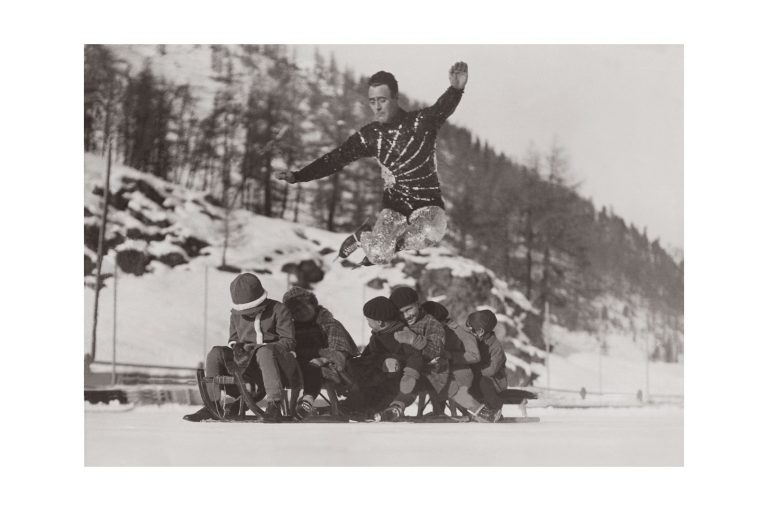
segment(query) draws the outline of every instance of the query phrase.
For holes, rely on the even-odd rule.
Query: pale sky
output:
[[[649,238],[661,237],[662,245],[683,248],[683,47],[678,45],[317,45],[322,52],[335,55],[340,67],[349,67],[358,74],[370,75],[381,69],[392,72],[397,78],[402,92],[415,100],[432,103],[448,85],[448,70],[453,61],[462,60],[469,64],[469,79],[464,97],[449,121],[465,127],[500,151],[522,162],[531,143],[546,152],[555,137],[566,150],[573,180],[581,183],[581,194],[594,200],[596,207],[613,206],[614,212],[641,229],[647,226]],[[312,57],[314,46],[297,46],[298,57],[306,62]]]

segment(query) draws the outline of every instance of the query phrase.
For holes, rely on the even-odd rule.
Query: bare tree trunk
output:
[[[533,271],[533,248],[534,236],[530,211],[526,211],[526,229],[525,233],[526,247],[526,298],[531,299],[533,288],[533,279],[532,275]]]
[[[264,189],[264,215],[268,217],[272,217],[272,189],[271,185],[272,165],[272,151],[267,151],[264,156],[265,160],[263,185]]]
[[[283,219],[287,208],[288,199],[289,191],[291,185],[286,182],[284,186],[282,199],[281,203],[280,218]],[[294,161],[293,155],[293,151],[290,151],[287,156],[286,164],[288,169],[292,169]]]
[[[287,209],[287,204],[289,192],[290,184],[286,183],[283,188],[283,195],[282,197],[280,213],[279,217],[282,219],[285,217],[285,213]]]
[[[110,192],[110,182],[112,151],[111,128],[111,110],[114,97],[113,85],[110,85],[105,120],[105,141],[107,148],[107,165],[103,201],[103,209],[99,235],[96,272],[96,282],[94,308],[92,332],[91,356],[91,360],[95,360],[96,352],[99,294],[102,282],[101,273],[104,251],[104,242],[108,215]]]
[[[334,231],[335,213],[336,207],[338,202],[339,188],[339,174],[337,173],[332,176],[332,185],[329,203],[328,208],[328,215],[326,227],[327,230],[332,232]]]
[[[230,217],[230,209],[226,208],[224,219],[224,241],[222,253],[222,260],[221,265],[222,267],[226,266],[226,256],[228,247],[229,237],[230,221],[229,223]]]
[[[91,353],[91,360],[95,360],[96,352],[98,312],[100,288],[102,283],[101,272],[103,260],[105,234],[108,215],[110,192],[110,181],[111,167],[112,147],[111,140],[108,144],[107,157],[107,166],[103,200],[104,202],[103,207],[102,218],[99,235],[96,270],[96,282],[93,319]]]
[[[547,243],[544,250],[543,269],[542,273],[541,292],[540,299],[543,305],[544,304],[549,302],[549,282],[551,261],[550,257],[551,251],[548,243]]]
[[[509,227],[505,224],[503,228],[504,230],[503,247],[504,251],[503,256],[503,263],[505,279],[509,281],[510,275],[511,262],[510,251],[510,240]]]
[[[293,222],[298,222],[299,208],[301,202],[302,194],[302,187],[300,183],[296,187],[296,197],[295,201],[294,208]]]

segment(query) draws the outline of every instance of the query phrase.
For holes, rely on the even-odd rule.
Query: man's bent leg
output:
[[[402,250],[418,250],[437,245],[445,235],[447,228],[447,216],[443,208],[436,206],[427,206],[416,210],[410,215],[408,221],[409,223],[402,236]]]
[[[390,262],[394,256],[396,243],[397,239],[402,236],[407,226],[407,220],[405,216],[393,210],[384,208],[378,215],[376,222],[373,228],[370,232],[365,232],[360,235],[361,245],[369,260],[375,264],[385,264]]]

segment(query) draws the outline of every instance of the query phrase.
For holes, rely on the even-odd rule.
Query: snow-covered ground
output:
[[[683,407],[567,409],[531,408],[531,414],[543,418],[539,424],[320,424],[288,425],[187,423],[180,418],[197,407],[167,405],[134,407],[87,407],[85,414],[85,460],[87,465],[210,466],[328,465],[411,466],[418,465],[479,466],[674,466],[683,464]],[[235,274],[215,269],[221,262],[222,232],[220,219],[225,213],[202,200],[202,196],[118,165],[113,168],[113,187],[118,187],[122,176],[147,180],[154,188],[170,195],[162,207],[132,192],[131,203],[146,218],[169,221],[173,227],[164,241],[136,242],[155,256],[176,249],[170,242],[187,233],[211,243],[206,254],[172,268],[154,260],[150,273],[139,276],[120,274],[117,284],[117,311],[114,306],[115,279],[109,277],[101,294],[96,360],[111,361],[113,328],[117,338],[117,362],[196,367],[212,346],[222,344],[227,338],[230,306],[229,285]],[[258,271],[268,295],[279,300],[289,285],[289,275],[282,271],[283,265],[312,259],[326,274],[314,289],[318,297],[348,329],[359,346],[366,343],[370,332],[361,313],[363,304],[375,296],[388,294],[391,286],[411,283],[400,266],[348,269],[331,260],[344,235],[236,210],[232,215],[233,234],[227,254],[227,263]],[[587,401],[572,393],[550,393],[538,405],[556,402],[582,405],[639,404],[633,395],[639,390],[656,395],[683,395],[682,364],[651,363],[646,370],[643,344],[620,332],[608,333],[608,353],[599,356],[596,341],[585,333],[572,333],[556,327],[551,332],[555,350],[550,359],[551,375],[537,362],[538,386],[575,390],[587,388]],[[435,249],[420,257],[432,266],[448,267],[458,275],[487,270],[444,249]],[[86,207],[97,212],[99,199],[90,192],[106,165],[100,157],[86,155]],[[94,295],[92,287],[84,288],[84,349],[89,353]],[[527,301],[512,284],[499,283],[496,292],[506,294],[525,310]],[[116,211],[111,229],[138,225],[131,214]],[[513,342],[522,351],[538,350],[522,336]],[[387,281],[382,290],[366,286],[375,277]],[[112,272],[114,260],[111,254],[106,258],[103,272]],[[510,354],[508,364],[528,365]],[[519,415],[514,405],[504,415]],[[625,395],[595,396],[600,391]],[[515,323],[505,316],[502,323]]]
[[[580,410],[531,408],[528,414],[542,418],[540,423],[510,424],[438,424],[388,423],[312,424],[248,424],[192,423],[184,421],[180,417],[196,408],[176,405],[138,407],[126,412],[86,412],[85,417],[85,465],[90,466],[683,466],[683,409],[674,407],[619,408]],[[505,415],[520,415],[516,407],[507,405]]]

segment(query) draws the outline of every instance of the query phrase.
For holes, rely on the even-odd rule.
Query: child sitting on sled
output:
[[[301,378],[296,360],[292,353],[296,346],[293,319],[288,309],[281,303],[268,297],[258,277],[251,273],[244,273],[237,276],[230,285],[232,304],[230,315],[230,333],[227,346],[214,346],[206,357],[205,372],[206,378],[230,374],[226,364],[235,363],[247,378],[257,381],[266,394],[267,401],[266,416],[272,418],[280,416],[280,406],[283,397],[284,375],[291,388],[299,387]],[[184,416],[185,420],[194,422],[213,419],[211,413],[204,407],[197,412]],[[236,385],[226,385],[227,396],[233,399],[240,395]],[[224,406],[226,415],[236,415],[236,402]]]
[[[360,352],[345,327],[332,315],[330,311],[318,303],[317,297],[309,290],[299,287],[292,287],[283,295],[283,303],[290,311],[294,319],[296,346],[296,355],[303,377],[303,395],[296,406],[296,416],[301,419],[316,414],[314,402],[321,390],[324,378],[341,385],[343,373],[347,371],[348,362]]]
[[[466,326],[475,337],[477,341],[480,354],[480,362],[473,366],[475,377],[475,392],[488,407],[494,411],[495,421],[501,418],[501,410],[504,403],[500,393],[507,388],[506,365],[506,356],[502,347],[494,332],[497,321],[495,314],[489,310],[480,310],[470,314],[467,319]]]

